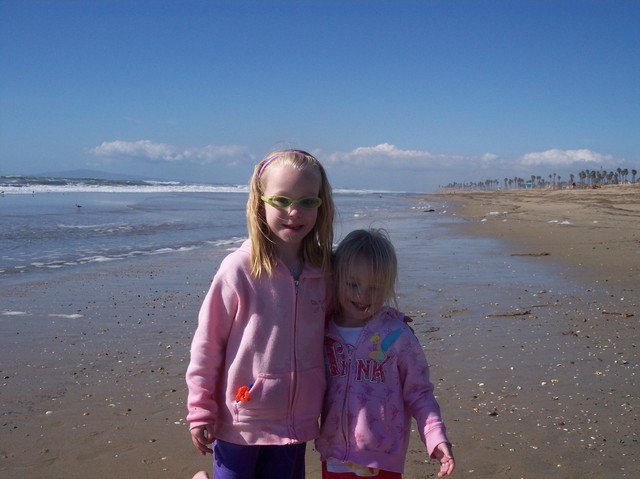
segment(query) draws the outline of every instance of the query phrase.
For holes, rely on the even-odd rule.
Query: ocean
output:
[[[104,262],[125,261],[148,255],[178,255],[182,252],[205,248],[230,250],[238,246],[247,236],[245,209],[248,193],[247,185],[209,185],[172,182],[116,181],[91,178],[84,179],[66,178],[0,177],[0,279],[10,282],[51,278],[57,271],[96,266]],[[450,222],[443,205],[434,205],[410,198],[410,193],[358,190],[334,190],[336,208],[336,240],[357,227],[382,227],[390,229],[393,222],[418,214],[432,222]]]

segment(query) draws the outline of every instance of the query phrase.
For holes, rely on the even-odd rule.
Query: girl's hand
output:
[[[190,431],[192,437],[192,441],[194,445],[199,451],[202,455],[206,455],[208,453],[213,454],[213,451],[210,445],[213,441],[213,436],[212,432],[213,426],[209,424],[207,425],[194,427]]]
[[[448,443],[444,442],[438,445],[433,452],[433,456],[440,462],[440,470],[437,477],[441,478],[452,474],[455,468],[455,460],[451,451],[451,447]]]

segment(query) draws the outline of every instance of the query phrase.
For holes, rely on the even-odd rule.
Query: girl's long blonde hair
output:
[[[265,190],[263,175],[265,169],[272,165],[285,165],[298,169],[311,168],[318,171],[321,179],[319,197],[322,201],[314,227],[311,231],[303,240],[301,250],[303,261],[312,266],[318,267],[328,272],[331,267],[331,256],[333,236],[334,207],[331,188],[324,168],[314,156],[302,150],[274,150],[257,164],[250,181],[249,190],[249,196],[246,210],[249,238],[251,242],[251,271],[256,278],[265,273],[270,276],[274,269],[277,259],[275,247],[271,232],[266,222],[265,205],[261,198]]]

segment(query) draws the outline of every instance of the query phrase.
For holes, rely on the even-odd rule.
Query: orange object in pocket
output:
[[[243,402],[250,401],[249,388],[248,386],[241,386],[238,390],[236,394],[235,400],[238,402]]]

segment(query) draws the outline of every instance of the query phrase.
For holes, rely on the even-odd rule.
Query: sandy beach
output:
[[[398,232],[390,231],[401,260],[400,304],[414,319],[414,329],[424,346],[457,461],[456,478],[575,478],[638,477],[640,473],[638,322],[640,318],[640,187],[628,186],[590,190],[475,192],[442,193],[424,198],[445,208],[416,212],[418,219]],[[56,283],[46,280],[2,287],[0,294],[0,478],[67,478],[87,477],[190,478],[198,469],[210,470],[210,459],[198,455],[191,444],[186,423],[184,374],[198,309],[221,257],[188,252],[180,255],[110,263],[78,273],[60,274]],[[425,238],[422,218],[436,213],[459,219],[440,227],[455,243],[458,252],[441,259]],[[434,478],[438,467],[427,459],[414,431],[405,478]],[[309,444],[307,478],[320,478],[317,454]]]
[[[451,435],[456,447],[459,477],[577,478],[636,477],[640,474],[638,348],[638,324],[640,312],[640,186],[578,190],[475,192],[436,195],[441,199],[449,197],[456,213],[465,220],[455,227],[465,234],[500,240],[494,253],[503,258],[505,268],[523,268],[512,261],[519,258],[532,268],[529,286],[515,284],[501,292],[489,285],[475,294],[462,293],[447,320],[439,322],[442,347],[434,351],[432,367],[441,378],[439,399],[447,416]],[[473,321],[473,302],[479,299],[484,308],[481,321]],[[410,472],[409,477],[428,477]],[[540,282],[540,269],[546,274]]]

